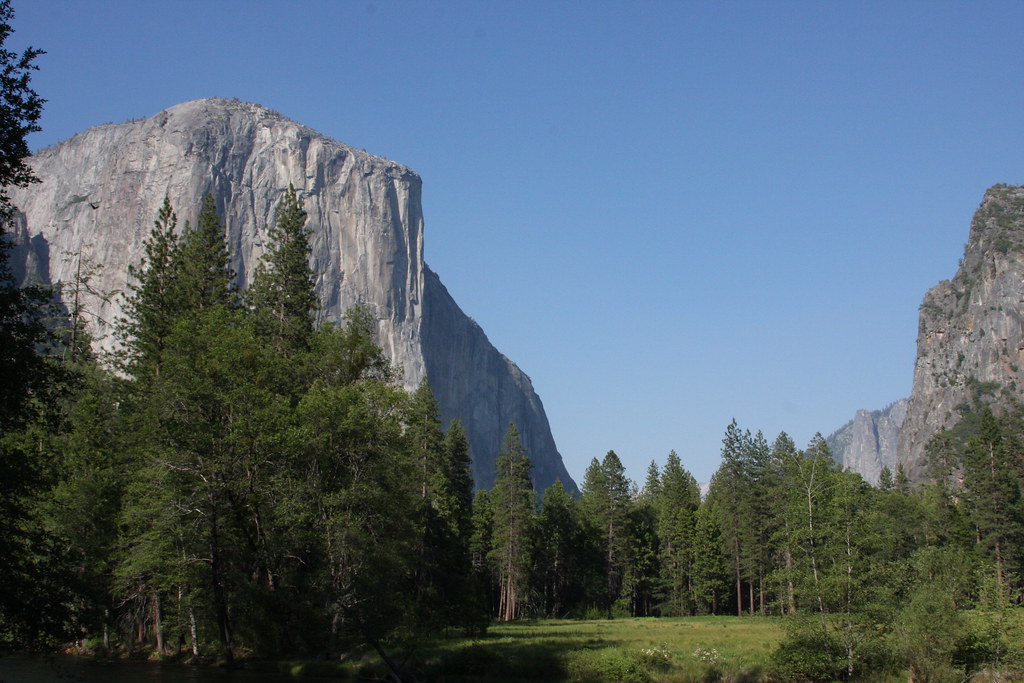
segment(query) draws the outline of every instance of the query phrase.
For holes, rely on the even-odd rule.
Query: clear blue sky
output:
[[[861,408],[879,409],[911,392],[918,306],[927,288],[954,274],[973,212],[988,185],[1024,183],[1024,2],[394,2],[122,1],[14,0],[16,33],[8,45],[46,48],[33,84],[48,103],[34,149],[98,124],[148,116],[182,101],[214,95],[258,102],[341,141],[406,164],[423,176],[427,261],[495,345],[533,378],[569,471],[579,482],[589,461],[614,448],[639,483],[649,463],[675,449],[698,479],[707,480],[718,465],[721,436],[730,419],[771,439],[784,429],[803,447],[815,432],[830,433]]]

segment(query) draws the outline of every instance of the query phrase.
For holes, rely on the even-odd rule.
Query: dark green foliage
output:
[[[543,493],[533,541],[534,592],[541,598],[542,614],[558,618],[580,614],[586,606],[586,602],[594,587],[601,585],[601,577],[597,570],[602,556],[583,520],[579,503],[558,480]]]
[[[221,223],[212,195],[205,195],[195,230],[187,227],[180,239],[173,257],[175,271],[171,293],[177,307],[187,313],[199,312],[218,305],[232,307],[237,305],[237,294],[234,288],[235,274],[230,265],[230,258],[226,242],[225,228]]]
[[[415,495],[418,499],[419,553],[415,581],[415,619],[422,631],[427,632],[450,625],[464,623],[462,616],[467,610],[466,602],[474,597],[469,585],[470,571],[471,496],[472,490],[468,437],[459,422],[453,421],[446,436],[441,430],[438,407],[428,383],[424,380],[409,400],[406,434],[412,459]]]
[[[30,154],[27,139],[28,134],[41,130],[38,124],[45,101],[30,86],[32,72],[39,68],[32,62],[45,51],[29,47],[19,54],[6,48],[6,44],[14,30],[10,24],[15,15],[9,0],[3,0],[0,4],[0,219],[6,220],[13,208],[6,192],[7,186],[26,187],[31,183],[38,182],[26,160]]]
[[[910,680],[916,683],[942,683],[963,680],[964,671],[954,668],[953,658],[959,643],[965,636],[965,626],[947,589],[934,581],[919,585],[897,617],[895,628],[897,647],[909,666]]]
[[[773,653],[772,662],[775,675],[781,680],[794,682],[825,683],[842,679],[845,666],[842,649],[836,638],[832,635],[804,622],[793,622],[787,637]]]
[[[578,500],[557,481],[537,504],[528,457],[511,423],[497,459],[497,485],[473,497],[468,438],[457,420],[444,429],[428,382],[408,394],[375,339],[377,322],[364,307],[347,310],[341,325],[316,327],[302,205],[291,188],[278,211],[271,249],[244,306],[237,305],[223,232],[210,198],[205,199],[199,227],[176,237],[174,211],[165,201],[145,245],[122,327],[129,360],[120,376],[97,367],[82,338],[61,362],[48,357],[39,299],[11,286],[1,330],[15,352],[3,358],[13,381],[3,384],[0,549],[7,562],[0,588],[0,641],[22,645],[78,638],[104,642],[103,649],[200,656],[341,654],[359,644],[378,653],[395,678],[404,664],[388,650],[460,628],[481,636],[491,619],[628,615],[785,614],[791,629],[773,659],[780,680],[849,680],[906,667],[914,680],[936,680],[1005,664],[1010,641],[998,624],[973,629],[961,612],[982,605],[1002,609],[1021,600],[1024,426],[1016,412],[966,411],[958,428],[935,438],[930,448],[935,483],[912,487],[900,466],[876,489],[838,467],[820,435],[802,451],[783,433],[772,443],[732,422],[726,429],[721,462],[706,500],[674,451],[662,467],[652,463],[639,493],[614,451],[591,463]],[[669,655],[643,653],[555,658],[544,652],[553,675],[644,680],[665,668]],[[487,645],[423,665],[426,672],[480,675],[491,665],[526,674],[534,664]],[[714,664],[703,671],[710,678],[723,675]]]
[[[693,615],[697,608],[695,592],[696,569],[697,511],[700,505],[700,494],[698,484],[691,474],[684,469],[676,453],[672,451],[669,455],[658,483],[655,505],[660,552],[661,574],[660,578],[661,614],[668,616],[678,616]]]
[[[137,377],[143,373],[158,374],[163,354],[175,320],[184,312],[183,303],[175,296],[180,267],[176,233],[177,217],[166,196],[150,233],[144,244],[144,256],[139,266],[129,266],[129,277],[136,282],[129,284],[130,293],[124,306],[125,316],[119,325],[122,340],[128,350],[127,370]]]
[[[315,275],[309,265],[309,245],[305,211],[294,187],[290,185],[275,210],[275,223],[268,231],[267,239],[270,245],[257,268],[253,282],[247,294],[250,305],[254,308],[274,345],[282,353],[307,349],[314,328],[315,314],[319,307],[314,289]]]
[[[61,428],[62,411],[52,402],[67,377],[60,367],[44,357],[51,344],[43,322],[54,314],[47,309],[51,292],[35,287],[19,288],[9,262],[11,251],[9,220],[13,209],[6,188],[25,187],[37,181],[26,161],[30,153],[25,136],[37,130],[44,100],[29,85],[35,58],[43,52],[30,47],[19,54],[5,47],[13,31],[11,24],[14,14],[8,0],[0,1],[0,568],[4,572],[0,587],[0,646],[32,646],[49,643],[70,633],[74,599],[71,570],[57,543],[43,532],[39,503],[55,474],[48,461],[49,434]]]
[[[499,586],[498,599],[498,618],[503,621],[516,619],[527,600],[528,573],[530,556],[529,537],[536,503],[531,474],[532,465],[523,447],[515,423],[510,423],[504,439],[502,454],[496,461],[497,473],[495,486],[491,493],[490,502],[493,515],[492,548],[488,557],[494,567]]]
[[[621,595],[627,567],[629,538],[628,529],[631,498],[630,483],[620,460],[614,451],[609,451],[601,461],[594,458],[585,475],[581,499],[581,507],[586,520],[598,538],[604,560],[602,573],[606,576],[602,606],[610,616],[613,607]]]

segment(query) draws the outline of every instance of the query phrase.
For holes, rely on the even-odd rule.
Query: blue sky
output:
[[[423,177],[427,260],[465,311],[534,380],[569,472],[579,482],[590,459],[615,449],[636,481],[642,482],[647,464],[674,449],[698,479],[707,480],[718,465],[721,436],[731,419],[772,439],[784,429],[803,447],[815,432],[830,433],[861,408],[876,409],[911,393],[918,306],[927,288],[954,275],[973,213],[989,185],[1024,183],[1024,40],[1024,2],[335,2],[14,0],[16,33],[7,45],[45,48],[33,83],[48,102],[34,149],[98,124],[146,117],[182,101],[214,95],[258,102],[341,141],[406,164]]]

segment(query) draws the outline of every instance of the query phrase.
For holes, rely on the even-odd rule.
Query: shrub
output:
[[[842,648],[834,637],[808,624],[792,630],[773,653],[771,657],[772,672],[777,679],[787,681],[816,683],[839,680],[845,672],[846,664]]]
[[[961,618],[951,597],[945,587],[932,583],[923,583],[912,595],[910,600],[898,615],[895,632],[898,647],[910,667],[910,679],[915,683],[939,683],[963,679],[963,670],[953,666],[953,656],[960,642],[967,635]]]
[[[606,681],[616,681],[622,683],[649,683],[649,669],[642,653],[626,653],[616,650],[606,649],[594,651],[581,650],[570,653],[567,668],[570,680],[588,683],[602,683]]]

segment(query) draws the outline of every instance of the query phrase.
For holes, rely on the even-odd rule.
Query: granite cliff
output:
[[[179,225],[196,220],[202,197],[211,192],[227,229],[227,237],[240,287],[245,287],[254,273],[277,202],[290,183],[299,191],[308,213],[316,287],[326,321],[339,321],[347,306],[366,305],[378,322],[378,340],[393,362],[402,368],[405,386],[412,388],[427,376],[446,420],[461,417],[470,436],[476,486],[488,487],[493,483],[495,459],[509,421],[515,422],[534,465],[534,481],[541,490],[557,479],[574,488],[555,445],[544,410],[528,376],[492,346],[481,328],[464,314],[423,259],[423,224],[420,177],[409,168],[339,143],[263,107],[233,100],[205,99],[180,104],[144,120],[95,127],[34,155],[30,163],[43,183],[11,193],[18,211],[14,228],[20,257],[14,268],[22,280],[71,281],[79,258],[102,267],[92,284],[103,292],[125,291],[129,265],[137,263],[159,205],[167,195],[179,214]],[[92,331],[103,347],[114,344],[111,325],[119,316],[122,298],[115,296],[107,304],[95,299],[85,301],[96,315]]]
[[[941,282],[928,291],[920,307],[919,328],[912,394],[899,437],[899,459],[913,481],[925,478],[924,448],[932,435],[955,426],[963,408],[986,404],[997,410],[1011,401],[1020,401],[1024,390],[1024,187],[998,185],[989,189],[973,218],[969,236],[959,268],[952,280]]]
[[[876,485],[883,467],[888,467],[891,472],[895,472],[897,461],[897,450],[900,431],[906,412],[908,399],[901,399],[882,410],[869,411],[862,409],[857,411],[855,418],[825,439],[835,458],[844,468],[860,474],[869,483]]]

